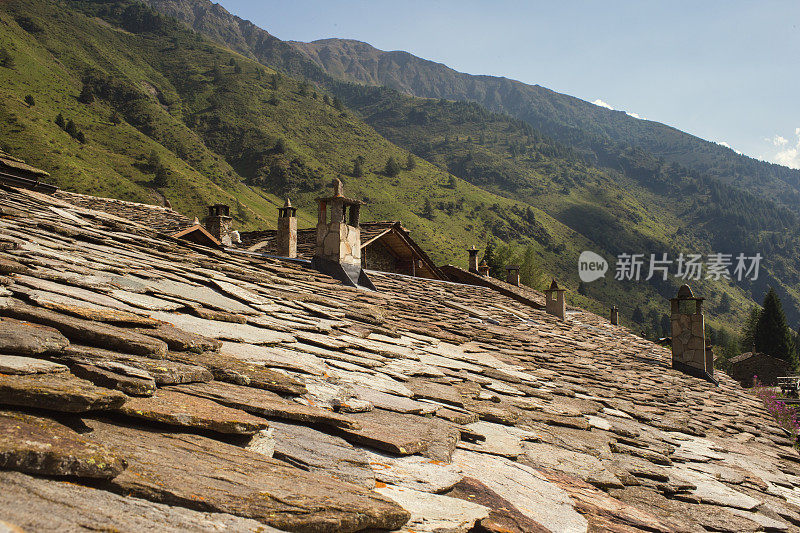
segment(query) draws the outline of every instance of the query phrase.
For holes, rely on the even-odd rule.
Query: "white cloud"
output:
[[[614,109],[611,105],[604,101],[600,99],[597,99],[592,102],[595,105],[606,108],[610,110],[614,110]]]
[[[601,99],[597,99],[591,102],[591,103],[598,106],[611,110],[615,110],[615,108],[603,100]],[[647,120],[647,119],[634,112],[630,112],[626,111],[625,113],[629,116],[641,120]]]
[[[720,141],[715,143],[719,145],[728,148],[732,150],[736,153],[742,156],[742,152],[733,148],[730,144],[724,141]]]
[[[771,159],[772,162],[792,168],[796,169],[800,169],[800,127],[795,129],[795,140],[793,145],[785,138],[777,134],[769,141],[779,150]]]

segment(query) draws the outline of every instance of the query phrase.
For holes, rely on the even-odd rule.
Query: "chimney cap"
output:
[[[564,289],[560,288],[558,284],[555,279],[556,278],[552,278],[552,281],[549,287],[545,292],[566,291],[566,289]]]
[[[217,204],[212,204],[208,206],[209,216],[229,217],[229,209],[230,209],[229,205],[221,203],[215,203]]]
[[[284,206],[286,208],[291,208],[292,206],[291,202],[289,198],[286,198]]]
[[[701,301],[706,298],[698,297],[694,296],[692,291],[688,284],[683,284],[678,290],[676,297],[670,300],[696,300]]]
[[[334,178],[331,184],[334,190],[333,196],[320,198],[316,200],[321,203],[324,202],[339,201],[346,205],[363,205],[366,203],[357,199],[348,198],[343,195],[343,184],[338,178]]]

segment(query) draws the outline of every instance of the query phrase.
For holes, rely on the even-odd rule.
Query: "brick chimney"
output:
[[[208,206],[209,214],[205,220],[204,224],[209,233],[222,243],[225,246],[231,246],[232,242],[231,236],[232,230],[232,217],[229,216],[229,206],[225,204],[215,204]]]
[[[478,267],[478,273],[482,276],[487,277],[489,276],[490,268],[486,261],[484,260]]]
[[[468,266],[469,271],[478,274],[478,249],[473,245],[471,248],[467,249],[469,255]]]
[[[319,210],[316,234],[316,246],[312,264],[319,270],[354,286],[362,286],[375,290],[374,286],[362,269],[360,229],[359,220],[362,201],[344,197],[342,181],[334,179],[332,183],[334,190],[333,196],[325,198],[318,198]]]
[[[713,354],[706,346],[703,307],[704,298],[699,298],[694,296],[689,286],[684,284],[679,289],[676,297],[671,299],[672,367],[688,374],[707,379],[716,383],[713,377]]]
[[[546,301],[545,309],[547,313],[555,316],[563,320],[565,319],[566,310],[565,299],[565,294],[566,290],[559,287],[555,279],[553,279],[549,289],[544,290]]]
[[[619,325],[619,314],[617,306],[612,306],[610,312],[610,323],[613,325]]]
[[[284,207],[278,209],[278,215],[276,241],[277,255],[294,259],[297,255],[297,227],[296,208],[292,207],[291,201],[287,197]]]
[[[520,270],[520,266],[516,265],[509,265],[506,267],[507,273],[507,283],[515,286],[519,286],[520,282],[519,274]]]

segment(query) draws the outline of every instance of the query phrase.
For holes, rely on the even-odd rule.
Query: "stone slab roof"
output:
[[[323,531],[395,530],[423,532],[471,530],[476,524],[484,531],[800,531],[800,456],[758,400],[722,373],[719,387],[670,369],[670,353],[589,312],[574,311],[564,322],[489,288],[372,272],[377,292],[348,288],[300,263],[224,252],[156,235],[146,226],[64,203],[36,192],[0,189],[0,472],[0,526],[26,530],[235,531]]]
[[[275,254],[277,250],[276,231],[271,229],[245,232],[240,232],[243,247],[253,251],[271,254]],[[313,256],[316,243],[316,228],[298,229],[298,236],[297,249],[298,257],[309,259]],[[387,232],[400,223],[384,221],[380,222],[360,222],[362,244],[367,243]]]
[[[26,162],[7,153],[1,150],[0,151],[0,171],[20,172],[33,177],[47,177],[51,175],[45,171],[27,164]]]
[[[166,207],[87,195],[60,190],[54,193],[55,197],[77,206],[107,213],[139,223],[160,232],[172,235],[193,225],[193,220],[170,208]]]

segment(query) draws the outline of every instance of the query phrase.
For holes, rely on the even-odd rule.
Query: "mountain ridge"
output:
[[[626,143],[646,149],[655,155],[697,171],[708,173],[728,183],[766,196],[784,205],[800,208],[800,171],[755,159],[663,123],[631,117],[623,111],[610,110],[575,97],[557,92],[537,84],[529,84],[504,77],[463,73],[437,62],[415,56],[406,51],[384,51],[362,41],[331,38],[309,42],[286,41],[332,75],[360,83],[386,86],[417,97],[473,101],[480,103],[491,110],[505,113],[524,120],[557,140],[574,142],[574,128],[617,142]]]

